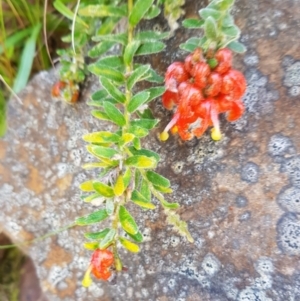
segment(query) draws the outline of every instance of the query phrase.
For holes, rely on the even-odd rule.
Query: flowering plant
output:
[[[73,20],[73,33],[70,40],[74,50],[61,52],[64,57],[60,74],[60,81],[54,85],[52,92],[53,97],[61,97],[69,103],[75,103],[78,99],[80,85],[88,71],[99,78],[101,88],[92,95],[88,104],[94,108],[91,113],[95,118],[112,123],[115,127],[115,131],[96,131],[87,134],[82,138],[88,143],[87,150],[96,160],[83,166],[87,169],[96,169],[100,172],[96,177],[81,184],[82,201],[95,205],[98,209],[85,216],[76,219],[75,224],[81,226],[97,225],[98,231],[85,233],[86,242],[83,246],[92,251],[90,264],[83,279],[83,285],[88,287],[91,283],[90,273],[96,278],[104,281],[111,280],[115,273],[125,270],[119,252],[120,246],[132,252],[139,252],[143,237],[134,217],[129,211],[129,204],[136,205],[144,210],[152,210],[156,208],[154,198],[159,202],[167,217],[167,222],[190,242],[194,241],[185,223],[176,212],[180,204],[167,202],[163,194],[172,192],[169,180],[154,171],[159,162],[159,154],[142,147],[143,140],[158,123],[148,108],[148,104],[156,98],[162,96],[163,105],[168,109],[175,107],[174,116],[160,136],[161,140],[167,140],[169,130],[178,134],[184,140],[200,137],[209,126],[213,126],[212,138],[218,141],[221,137],[218,114],[226,112],[228,121],[234,121],[242,115],[244,108],[241,98],[246,88],[246,81],[239,71],[232,69],[232,51],[242,52],[244,48],[237,40],[240,33],[229,12],[235,0],[214,0],[198,13],[203,20],[189,19],[184,21],[183,25],[188,28],[204,29],[204,36],[191,38],[180,47],[190,52],[184,62],[174,62],[168,68],[164,79],[148,64],[137,63],[136,57],[155,54],[166,48],[163,40],[170,36],[169,32],[157,32],[136,29],[143,19],[152,19],[160,14],[162,2],[169,9],[172,2],[159,0],[128,0],[126,4],[122,0],[89,2],[77,6],[75,14],[69,12],[60,0],[55,0],[56,8]],[[165,86],[153,86],[144,90],[137,90],[137,84],[144,81],[154,84],[161,84],[165,81]],[[116,24],[122,19],[128,22],[121,33],[115,30]],[[86,48],[92,62],[87,67],[83,60]],[[179,2],[183,5],[182,1],[176,1],[178,18],[182,13]],[[174,15],[165,13],[170,23],[174,25]],[[92,45],[86,43],[91,39]],[[78,31],[84,34],[74,34]]]

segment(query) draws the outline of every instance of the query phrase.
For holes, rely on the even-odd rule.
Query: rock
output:
[[[25,249],[35,264],[42,288],[50,301],[97,300],[156,300],[160,301],[183,300],[221,301],[225,300],[248,301],[300,300],[300,221],[299,217],[300,203],[300,119],[299,93],[300,89],[300,56],[299,52],[300,28],[299,22],[300,8],[298,1],[238,0],[234,9],[236,20],[242,31],[241,41],[249,48],[244,56],[234,56],[235,67],[243,71],[247,78],[248,86],[244,101],[248,110],[242,119],[230,124],[222,121],[223,139],[219,142],[212,142],[208,135],[184,144],[175,136],[164,143],[157,141],[155,131],[144,145],[158,152],[163,157],[158,170],[171,180],[174,193],[167,198],[178,201],[182,206],[180,215],[188,224],[196,243],[190,244],[166,226],[161,209],[143,212],[132,206],[132,210],[146,237],[141,253],[132,255],[125,252],[121,254],[128,271],[120,274],[115,285],[96,281],[88,290],[80,286],[83,274],[89,263],[90,253],[82,248],[84,228],[77,227],[40,241]],[[92,173],[85,173],[79,165],[90,160],[80,136],[89,131],[110,126],[92,119],[85,103],[90,91],[86,93],[83,101],[74,106],[52,101],[50,97],[50,88],[55,79],[52,73],[43,72],[34,78],[22,95],[23,107],[16,102],[9,103],[9,130],[5,138],[0,141],[0,221],[0,225],[13,240],[19,242],[39,236],[72,223],[77,216],[82,216],[91,210],[91,206],[80,202],[79,183],[92,177]],[[177,48],[189,33],[179,29],[174,37],[168,41],[168,52],[152,58],[152,63],[164,70],[171,61],[182,59],[185,54]],[[187,1],[186,10],[188,16],[195,16],[196,11],[206,5],[206,1]],[[168,122],[169,115],[156,100],[154,107],[155,115],[162,119],[161,129]]]

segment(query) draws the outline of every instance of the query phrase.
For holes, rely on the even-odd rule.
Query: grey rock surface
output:
[[[239,121],[229,124],[222,120],[223,141],[212,142],[207,134],[200,139],[184,143],[174,136],[165,143],[157,141],[156,135],[170,119],[170,114],[164,110],[158,100],[153,106],[155,115],[162,120],[161,125],[144,145],[158,152],[162,159],[158,170],[171,180],[174,193],[167,198],[178,201],[182,207],[179,213],[188,224],[196,243],[191,244],[173,232],[170,227],[165,227],[164,216],[160,210],[142,212],[133,206],[132,210],[142,230],[145,240],[140,253],[132,255],[125,252],[121,254],[128,271],[118,275],[117,284],[95,282],[89,289],[81,288],[81,279],[89,263],[90,253],[82,248],[84,228],[76,227],[28,247],[27,252],[34,261],[42,287],[50,301],[96,300],[137,301],[145,300],[174,301],[192,300],[211,301],[293,301],[300,300],[300,123],[300,54],[299,50],[300,32],[300,6],[297,0],[274,1],[260,0],[238,0],[234,9],[236,20],[242,31],[241,41],[249,48],[244,56],[235,56],[235,67],[246,74],[248,85],[244,100],[247,111]],[[83,171],[81,164],[92,159],[85,150],[81,136],[91,130],[109,128],[109,124],[101,123],[92,118],[85,103],[91,90],[85,91],[83,101],[74,106],[52,101],[49,94],[56,77],[51,73],[43,72],[36,77],[22,94],[23,106],[11,101],[9,111],[9,130],[4,140],[0,140],[0,226],[15,242],[31,239],[68,224],[90,211],[90,206],[81,202],[78,186],[81,182],[92,177],[92,173]],[[178,50],[178,45],[190,35],[189,31],[178,30],[173,38],[169,40],[167,50],[162,55],[152,57],[152,65],[159,68],[162,73],[171,61],[184,59],[185,52]],[[206,1],[187,1],[186,10],[188,17],[196,16],[197,10],[207,5]]]

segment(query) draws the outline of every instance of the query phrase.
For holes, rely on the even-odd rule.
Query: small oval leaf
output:
[[[109,231],[104,238],[100,241],[99,248],[102,249],[106,249],[113,241],[116,234],[116,230],[114,229],[110,229]]]
[[[111,229],[107,228],[99,232],[89,232],[84,234],[84,235],[87,239],[96,240],[100,240],[104,238],[110,230]]]
[[[126,123],[126,121],[123,115],[114,105],[110,103],[105,101],[103,104],[104,109],[106,113],[110,119],[112,121],[119,126],[123,127]]]
[[[91,180],[81,183],[79,187],[82,191],[87,192],[91,192],[95,191],[93,185],[93,180]]]
[[[126,159],[125,164],[128,166],[133,166],[139,168],[146,168],[144,169],[151,168],[155,168],[157,164],[156,160],[153,158],[148,157],[141,155],[142,156],[137,155],[139,156],[133,156]]]
[[[138,227],[134,219],[124,206],[120,206],[119,212],[119,216],[120,222],[124,231],[132,235],[134,235],[138,233]]]
[[[114,196],[114,192],[112,188],[109,186],[103,183],[99,182],[94,182],[93,185],[94,188],[96,192],[97,192],[101,195],[109,198]]]
[[[135,253],[139,252],[140,249],[139,246],[134,243],[133,243],[130,241],[122,237],[120,237],[119,240],[123,246],[125,248],[129,251]]]
[[[128,111],[131,113],[135,112],[140,106],[147,102],[150,95],[150,93],[148,92],[142,91],[133,96],[128,105]]]
[[[146,173],[146,177],[153,185],[157,186],[166,187],[166,188],[170,187],[170,181],[164,177],[153,171],[147,171]]]
[[[75,222],[77,225],[82,226],[88,225],[100,222],[107,218],[108,217],[107,213],[105,209],[103,209],[94,212],[88,215],[81,217],[77,218]]]
[[[147,12],[153,4],[154,0],[137,0],[134,5],[131,13],[129,17],[129,24],[133,26],[136,26]]]
[[[114,188],[114,192],[116,196],[121,196],[124,192],[126,188],[125,187],[123,177],[122,175],[119,175],[116,181]]]

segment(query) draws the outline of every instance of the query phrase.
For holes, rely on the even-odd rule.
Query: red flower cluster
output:
[[[232,121],[237,120],[244,113],[244,107],[241,98],[246,89],[246,81],[242,73],[236,70],[232,69],[232,52],[228,49],[224,48],[217,51],[214,56],[210,58],[204,57],[201,49],[199,48],[185,58],[185,62],[175,62],[168,67],[165,77],[166,92],[163,94],[162,99],[164,107],[170,110],[176,105],[176,110],[172,119],[160,136],[163,141],[169,138],[168,131],[177,132],[183,140],[190,140],[195,136],[199,138],[206,130],[209,126],[213,126],[212,133],[212,139],[220,141],[221,137],[218,114],[227,112],[227,120]]]
[[[114,257],[112,252],[108,250],[104,250],[96,249],[93,254],[92,256],[91,263],[92,268],[91,269],[92,274],[98,279],[105,280],[105,281],[109,279],[110,278],[112,274],[110,269],[114,262]]]
[[[76,103],[79,97],[79,86],[72,81],[67,81],[69,82],[63,81],[57,81],[53,86],[51,92],[52,97],[56,98],[60,98],[64,100],[69,103]]]

